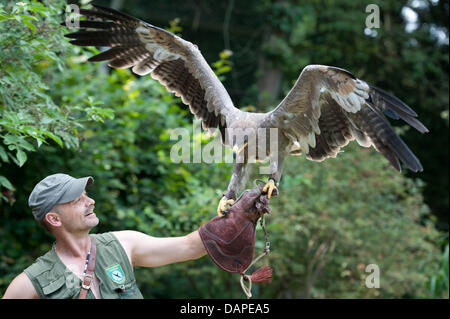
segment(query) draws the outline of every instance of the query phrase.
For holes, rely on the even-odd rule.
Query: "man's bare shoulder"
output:
[[[142,239],[142,237],[146,235],[137,231],[131,230],[123,230],[121,231],[115,231],[111,233],[118,239],[116,240],[118,240],[125,251],[129,259],[131,265],[134,266],[133,257],[132,253],[135,246],[138,241]]]
[[[23,272],[15,277],[8,287],[2,299],[39,299],[39,296],[31,281],[27,275]]]
[[[133,230],[123,230],[121,231],[115,231],[111,233],[119,240],[119,242],[123,245],[127,245],[132,245],[144,239],[149,239],[156,238],[151,236],[150,236],[141,232]]]
[[[139,240],[140,237],[146,235],[142,233],[137,231],[131,230],[123,230],[121,231],[116,231],[112,232],[112,233],[122,245],[122,246],[126,246],[138,240]]]

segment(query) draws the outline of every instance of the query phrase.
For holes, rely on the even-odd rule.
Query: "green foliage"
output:
[[[169,21],[169,27],[165,29],[168,31],[179,36],[182,36],[179,34],[182,30],[182,29],[179,25],[180,19],[178,18],[172,19],[174,20]]]
[[[449,246],[447,242],[441,258],[441,266],[437,275],[433,275],[430,280],[429,284],[429,288],[431,293],[434,298],[449,298]]]
[[[51,88],[48,84],[48,79],[68,70],[59,55],[66,50],[76,51],[69,47],[63,36],[63,28],[59,27],[59,16],[63,7],[64,1],[47,1],[43,3],[35,1],[22,1],[15,4],[11,2],[6,5],[0,4],[0,61],[1,65],[0,76],[0,165],[11,161],[19,167],[23,166],[28,158],[27,153],[34,152],[43,144],[56,143],[59,147],[75,148],[79,146],[78,131],[83,128],[83,122],[90,121],[103,121],[104,117],[112,118],[112,114],[109,110],[96,107],[98,103],[89,98],[79,105],[60,103],[52,97]],[[0,185],[6,189],[14,190],[13,184],[4,176],[0,176]],[[12,198],[1,194],[1,199],[13,202]]]
[[[419,223],[429,210],[423,203],[420,180],[415,181],[405,178],[390,167],[386,160],[380,160],[379,155],[369,150],[362,149],[354,143],[335,160],[331,159],[321,165],[307,161],[299,163],[299,159],[291,158],[287,164],[280,197],[275,199],[272,206],[275,213],[268,220],[273,253],[271,262],[276,272],[276,283],[270,290],[283,290],[288,297],[351,298],[356,295],[366,298],[379,297],[383,298],[398,297],[430,297],[426,288],[427,279],[437,272],[438,248],[434,245],[439,235],[430,221]],[[377,264],[380,269],[381,289],[368,289],[365,285],[365,269],[368,264]],[[289,289],[282,288],[289,281]]]
[[[222,75],[229,72],[232,70],[232,62],[228,59],[232,56],[233,52],[229,50],[223,50],[223,51],[219,53],[219,55],[220,59],[212,64],[215,73],[221,81],[225,81],[226,77]]]

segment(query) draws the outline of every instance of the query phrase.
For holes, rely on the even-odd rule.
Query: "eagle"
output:
[[[304,154],[307,159],[320,162],[328,158],[334,158],[350,141],[355,140],[362,147],[372,147],[384,156],[395,169],[402,171],[401,163],[414,172],[421,172],[423,168],[419,160],[399,136],[395,133],[386,116],[396,120],[401,119],[421,133],[429,131],[417,118],[417,113],[395,96],[356,77],[347,70],[333,66],[311,65],[304,67],[294,85],[277,107],[266,113],[245,112],[235,107],[225,88],[206,61],[197,46],[168,31],[116,10],[98,5],[91,10],[81,8],[79,13],[87,19],[79,22],[80,31],[66,35],[73,45],[105,47],[110,49],[91,57],[89,61],[108,61],[111,68],[132,68],[133,73],[143,76],[149,74],[182,100],[196,118],[201,120],[204,130],[220,130],[221,142],[233,150],[234,160],[231,177],[227,188],[219,202],[217,213],[222,217],[228,205],[232,205],[245,182],[247,168],[252,158],[259,161],[269,160],[269,175],[263,191],[268,193],[269,198],[277,187],[282,174],[284,160],[287,156]],[[274,144],[267,141],[267,131],[276,129]],[[255,142],[259,151],[253,152]],[[261,143],[265,148],[258,148]]]

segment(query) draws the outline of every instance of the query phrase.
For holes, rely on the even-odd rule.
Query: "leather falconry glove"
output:
[[[215,217],[200,227],[199,232],[202,241],[209,255],[216,265],[227,272],[234,273],[240,273],[246,281],[257,282],[271,282],[272,270],[267,266],[263,266],[250,276],[245,275],[245,272],[252,262],[254,250],[256,231],[256,224],[259,218],[266,213],[270,213],[269,200],[266,193],[262,191],[264,185],[256,185],[255,187],[244,191],[241,196],[228,210],[223,217]],[[271,196],[278,195],[275,190]]]

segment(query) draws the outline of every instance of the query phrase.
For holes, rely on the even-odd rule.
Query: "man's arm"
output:
[[[2,299],[38,299],[40,298],[30,279],[28,277],[23,271],[22,273],[15,277],[8,287]]]
[[[155,267],[199,258],[205,255],[206,251],[197,230],[185,236],[177,237],[153,237],[137,231],[120,231],[113,233],[117,238],[124,248],[131,262],[132,266]]]

